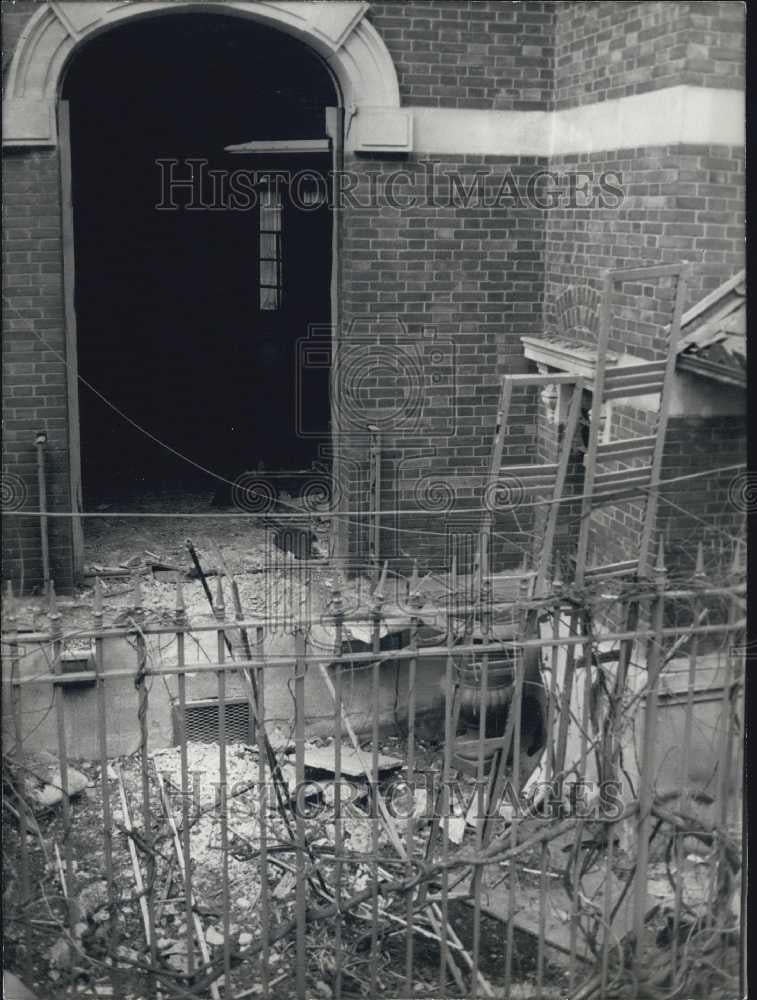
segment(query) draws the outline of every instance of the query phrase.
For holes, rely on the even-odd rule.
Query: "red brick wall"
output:
[[[352,159],[347,165],[358,181],[350,196],[356,203],[345,211],[342,308],[347,341],[365,345],[367,370],[372,343],[379,373],[362,386],[358,409],[361,421],[384,423],[388,413],[406,414],[408,394],[420,402],[418,412],[384,426],[384,509],[421,505],[419,519],[386,526],[384,545],[385,554],[412,551],[423,560],[436,558],[443,550],[445,530],[443,517],[431,532],[428,518],[446,504],[427,495],[436,482],[443,498],[452,490],[457,504],[480,506],[485,472],[493,438],[498,394],[498,374],[525,368],[519,337],[541,330],[544,212],[536,207],[505,208],[490,204],[508,172],[520,188],[545,163],[527,158],[436,157],[434,194],[430,196],[422,153],[400,166],[409,174],[395,190],[407,206],[399,210],[386,204],[387,181],[399,165],[392,161]],[[525,398],[517,402],[513,413],[522,423],[520,438],[511,440],[512,451],[523,457],[536,437],[535,401]],[[467,200],[450,188],[450,175],[458,176],[469,189],[478,170],[484,180],[480,196]],[[363,440],[344,443],[355,463],[367,471],[367,458]],[[401,356],[411,377],[398,379],[392,365]],[[413,384],[413,357],[421,385]],[[351,386],[342,388],[352,398]],[[420,526],[427,534],[414,534]]]
[[[745,535],[745,510],[739,484],[744,481],[744,473],[729,471],[677,483],[662,489],[658,523],[664,539],[667,562],[688,577],[695,566],[696,549],[693,541],[703,540],[706,570],[716,578],[730,566],[733,553],[732,539]],[[662,479],[671,479],[744,462],[746,455],[746,423],[744,417],[739,415],[708,418],[692,416],[670,420],[664,456]],[[740,392],[724,386],[724,391]]]
[[[621,176],[622,201],[618,208],[554,208],[548,215],[545,247],[546,275],[545,326],[558,326],[554,305],[565,288],[578,284],[601,288],[601,273],[609,267],[623,268],[660,263],[692,261],[693,272],[687,293],[686,305],[693,304],[743,266],[744,165],[742,148],[679,145],[566,156],[550,162],[552,172],[583,171],[595,178],[607,170]],[[638,287],[630,289],[634,299],[618,302],[612,348],[650,358],[665,348],[661,327],[669,321],[671,289],[662,281],[640,299]],[[631,307],[625,315],[622,311],[624,306]]]
[[[397,68],[402,104],[440,107],[521,110],[544,109],[550,105],[552,89],[554,3],[544,2],[515,3],[510,0],[448,0],[405,2],[372,2],[369,16],[388,47]]]
[[[665,480],[696,476],[661,488],[658,494],[657,538],[662,537],[668,571],[674,579],[689,579],[695,567],[698,542],[703,542],[708,570],[715,578],[727,568],[733,552],[732,539],[743,535],[745,512],[739,501],[739,473],[734,471],[713,474],[710,470],[732,466],[745,461],[746,431],[744,418],[738,415],[713,417],[674,417],[669,420],[660,479]],[[634,558],[642,525],[643,505],[639,500],[596,510],[592,515],[591,552],[597,563],[602,564]],[[613,437],[630,437],[649,433],[653,415],[624,405],[613,413]]]
[[[619,208],[554,209],[548,214],[545,244],[545,329],[590,344],[596,343],[596,331],[573,329],[560,313],[560,299],[570,286],[600,289],[602,272],[609,267],[619,268],[684,261],[692,262],[692,276],[687,286],[685,308],[695,303],[743,266],[743,152],[742,148],[686,146],[613,151],[603,154],[566,157],[549,165],[553,171],[581,170],[595,175],[609,169],[622,175],[623,200]],[[636,283],[623,285],[614,298],[611,349],[649,359],[663,357],[667,346],[665,328],[672,316],[673,281],[660,280],[643,285]],[[642,507],[634,501],[592,513],[591,556],[598,565],[630,558],[640,536]],[[744,438],[726,442],[738,457],[723,462],[713,444],[724,425],[716,420],[712,425],[691,420],[694,448],[704,468],[744,460]],[[650,433],[650,414],[627,407],[615,407],[613,437],[631,437]],[[690,495],[684,488],[681,506],[687,508],[689,494],[695,504],[697,484]],[[660,512],[660,524],[670,525],[671,508]],[[578,530],[575,521],[563,519],[568,533]],[[677,567],[683,555],[670,555]],[[676,454],[677,446],[671,439],[671,456]],[[540,428],[540,434],[549,437],[550,430]]]
[[[694,265],[684,307],[692,305],[743,266],[744,167],[743,148],[676,145],[557,157],[549,162],[552,172],[584,171],[594,178],[609,170],[621,176],[622,202],[617,208],[558,207],[549,212],[545,244],[545,329],[592,344],[597,332],[572,328],[559,313],[560,299],[571,286],[599,290],[604,269],[689,261]],[[742,88],[744,79],[744,7],[738,3],[595,3],[559,3],[556,8],[554,107],[558,109],[679,85]],[[726,498],[728,484],[708,477],[676,487],[667,497],[691,513],[685,517],[661,500],[658,522],[668,542],[673,573],[689,565],[698,540],[717,533],[718,511],[727,510],[724,521],[734,521],[733,507]],[[743,460],[745,446],[742,421],[738,418],[686,419],[670,421],[662,477],[666,478]],[[665,352],[665,326],[670,320],[673,290],[671,281],[625,286],[614,302],[611,348],[651,359]],[[630,502],[592,513],[591,558],[602,564],[631,557],[639,540],[642,511],[640,503]],[[650,414],[629,407],[613,408],[614,438],[649,433]],[[540,454],[554,455],[554,429],[541,419],[539,425]],[[564,537],[577,536],[577,522],[564,516]],[[572,488],[580,488],[580,464]]]
[[[697,86],[742,88],[744,83],[744,5],[738,2],[616,2],[602,0],[598,2],[565,2],[556,4],[556,22],[554,107],[560,108],[647,92],[681,84]]]
[[[4,412],[3,439],[3,494],[5,511],[38,509],[35,432],[47,431],[47,491],[50,511],[68,510],[67,415],[63,309],[58,157],[57,151],[27,151],[5,155],[3,162],[3,217],[4,239],[3,280],[3,390]],[[4,576],[33,585],[42,576],[38,518],[8,516],[4,525]],[[71,527],[65,519],[53,519],[49,522],[52,574],[61,591],[71,587]]]

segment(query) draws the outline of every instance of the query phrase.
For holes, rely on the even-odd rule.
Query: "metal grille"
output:
[[[219,737],[219,703],[216,699],[186,703],[185,720],[186,740],[192,742],[217,742]],[[248,743],[253,741],[252,723],[248,701],[243,699],[226,701],[225,721],[227,742],[232,743],[239,742]],[[179,745],[181,736],[181,710],[178,704],[174,706],[174,743]]]

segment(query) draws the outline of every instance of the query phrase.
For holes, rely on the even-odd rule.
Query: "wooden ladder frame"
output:
[[[545,595],[551,569],[557,521],[561,502],[571,499],[564,496],[569,460],[580,418],[585,379],[581,376],[569,374],[539,375],[503,375],[494,438],[484,495],[485,503],[473,570],[473,580],[478,582],[480,595],[482,579],[489,571],[488,559],[494,511],[486,502],[503,473],[522,479],[525,496],[549,492],[551,479],[551,496],[544,532],[544,539],[539,556],[530,597]],[[505,435],[514,386],[537,386],[564,385],[573,387],[557,462],[502,466]],[[510,711],[504,736],[485,740],[484,750],[494,752],[488,776],[489,792],[487,798],[490,805],[501,791],[506,763],[513,741],[515,717]],[[532,610],[522,616],[521,630],[525,636],[538,634],[537,614]],[[457,683],[453,697],[453,740],[456,734],[460,710],[460,697]],[[482,833],[485,842],[491,830],[490,816],[483,820]],[[520,705],[522,693],[520,689],[512,704]]]
[[[503,376],[497,415],[494,439],[484,494],[484,509],[473,569],[473,580],[480,577],[482,548],[489,553],[494,514],[490,501],[498,480],[505,474],[523,481],[523,491],[526,496],[548,492],[550,488],[548,480],[553,477],[552,494],[533,589],[535,595],[541,596],[544,592],[551,567],[555,535],[560,503],[565,500],[564,491],[571,448],[580,419],[582,395],[585,384],[584,377],[570,374],[538,375],[520,374]],[[505,436],[514,386],[536,387],[548,385],[573,385],[573,390],[562,441],[563,447],[556,463],[502,466]]]
[[[574,581],[580,587],[588,576],[636,574],[640,579],[651,575],[650,552],[658,505],[655,487],[661,470],[674,376],[686,281],[691,270],[688,263],[625,269],[611,269],[605,272],[595,376],[592,384],[574,375],[504,376],[497,418],[497,424],[487,480],[487,495],[501,474],[505,431],[514,385],[574,384],[574,392],[562,442],[563,446],[555,471],[555,484],[532,596],[544,596],[551,567],[557,516],[564,489],[571,446],[579,420],[583,388],[594,392],[588,442],[584,463],[585,473]],[[677,280],[665,360],[609,369],[607,362],[612,316],[612,297],[615,286],[626,281],[649,281],[668,276]],[[644,517],[638,559],[586,570],[591,511],[600,504],[620,502],[640,495],[644,497]],[[609,399],[654,394],[661,396],[653,435],[599,444],[602,404]],[[507,759],[513,739],[514,713],[510,714],[500,748],[496,753],[488,776],[488,812],[497,801],[505,779]],[[597,464],[602,461],[622,461],[652,453],[648,467],[597,474]],[[634,640],[621,642],[615,689],[616,698],[623,691]],[[480,572],[482,550],[487,553],[494,512],[489,508],[484,514],[474,572]],[[566,719],[561,721],[555,760],[555,774],[563,768],[560,747],[565,748]],[[638,620],[639,598],[628,605],[625,625],[626,631],[633,631]],[[538,630],[537,615],[532,609],[524,617],[524,635],[535,635]],[[571,646],[564,684],[569,692],[575,667],[575,646]],[[492,830],[490,813],[484,821],[483,842],[487,842]],[[526,466],[505,467],[509,474],[529,475]],[[571,615],[571,632],[577,624],[575,613]],[[513,704],[520,702],[519,690]]]
[[[650,551],[658,504],[655,486],[659,479],[667,429],[686,282],[690,269],[690,264],[672,264],[628,269],[612,269],[605,272],[601,308],[596,370],[592,387],[593,399],[588,441],[584,462],[585,472],[574,580],[579,587],[584,584],[586,576],[617,576],[635,572],[640,578],[650,575]],[[612,322],[612,297],[616,286],[627,281],[650,281],[664,277],[676,278],[676,290],[665,360],[632,366],[608,368],[607,358]],[[598,506],[622,502],[640,496],[644,497],[644,516],[638,558],[587,570],[587,561],[591,511]],[[648,436],[599,444],[600,415],[603,404],[609,399],[659,394],[660,400],[654,432]],[[625,461],[651,453],[649,466],[606,473],[597,472],[597,464],[603,461]]]
[[[658,504],[657,490],[664,452],[686,284],[692,267],[687,262],[627,269],[609,269],[604,275],[597,356],[589,434],[584,462],[585,470],[579,533],[573,581],[577,589],[592,580],[610,577],[632,577],[639,581],[648,580],[652,574],[652,541],[656,523]],[[667,277],[675,278],[676,286],[672,315],[664,360],[625,367],[608,367],[607,358],[612,322],[612,297],[616,286],[628,281],[644,282]],[[595,507],[621,503],[640,496],[644,501],[644,513],[637,558],[590,568],[586,566],[592,511]],[[609,399],[624,398],[652,394],[660,395],[653,434],[644,437],[599,443],[602,405]],[[616,751],[612,743],[613,717],[622,699],[635,642],[633,638],[620,641],[618,663],[602,747],[604,778],[610,777]],[[605,461],[626,461],[651,454],[649,465],[606,473],[597,472],[597,465]],[[622,629],[629,634],[635,632],[639,619],[641,597],[637,589],[637,595],[627,604]],[[567,720],[560,719],[554,765],[556,774],[563,770],[567,736]],[[575,647],[571,645],[566,664],[563,698],[569,700],[576,666]],[[579,615],[573,611],[570,621],[570,632],[577,627]],[[588,634],[592,631],[592,620],[582,620],[583,631]],[[590,658],[584,657],[586,669],[591,669]]]

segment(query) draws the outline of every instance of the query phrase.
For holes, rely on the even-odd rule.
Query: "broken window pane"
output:
[[[275,310],[279,308],[279,289],[275,287],[260,286],[260,306],[261,310]]]

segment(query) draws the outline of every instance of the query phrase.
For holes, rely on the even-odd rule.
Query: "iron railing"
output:
[[[80,983],[109,984],[115,996],[216,997],[488,996],[589,997],[733,995],[741,974],[740,926],[741,800],[739,775],[743,714],[742,585],[669,589],[661,574],[639,601],[645,612],[636,631],[602,631],[589,613],[561,592],[508,607],[509,620],[541,623],[528,634],[497,638],[497,611],[482,587],[473,605],[452,596],[438,612],[441,642],[419,643],[419,630],[428,617],[418,601],[405,616],[385,614],[381,581],[362,623],[371,628],[371,648],[359,653],[349,645],[338,593],[327,621],[334,647],[313,650],[307,621],[289,622],[293,651],[275,656],[266,641],[283,624],[275,619],[227,619],[220,577],[213,623],[188,622],[179,585],[173,621],[152,625],[142,619],[138,593],[129,623],[104,628],[101,597],[96,597],[91,628],[75,636],[94,647],[98,777],[83,806],[71,786],[69,691],[92,672],[63,673],[62,660],[68,638],[53,600],[48,631],[19,633],[12,619],[3,637],[5,676],[12,694],[13,732],[6,749],[9,835],[6,880],[12,884],[12,960],[29,981],[48,976],[48,997]],[[24,703],[39,686],[49,689],[55,714],[61,804],[41,814],[34,806],[35,736]],[[475,779],[461,779],[453,764],[461,697],[461,664],[466,656],[478,664]],[[130,757],[114,755],[106,721],[112,684],[131,677],[138,747]],[[328,768],[312,768],[306,681],[316,674],[332,705]],[[671,746],[664,744],[670,664],[687,667],[677,702],[681,734],[673,789],[661,783]],[[531,650],[541,657],[542,733],[535,748],[525,746],[523,706],[535,681],[527,666]],[[394,704],[396,766],[385,770],[386,674],[402,670],[402,705]],[[514,673],[507,711],[495,718],[489,691],[489,668],[506,651]],[[176,749],[153,744],[155,683],[169,689]],[[703,718],[697,684],[705,646],[719,639],[717,683],[707,688],[711,717]],[[187,682],[198,676],[215,682],[200,745]],[[291,700],[288,734],[273,732],[268,697],[284,686]],[[699,728],[716,725],[704,777],[691,778]],[[389,623],[408,630],[406,647],[382,651],[382,631]],[[419,676],[426,668],[435,672],[439,697],[429,706],[420,699]],[[124,639],[134,648],[134,666],[111,668],[108,653]],[[666,626],[666,609],[685,600],[693,610],[686,625]],[[360,732],[345,688],[361,676]],[[188,661],[189,640],[214,644],[214,656]],[[249,738],[238,732],[240,698],[227,685],[241,682]],[[723,601],[722,620],[703,624],[705,602]],[[151,644],[169,639],[172,662],[155,662]],[[629,668],[620,677],[613,652],[626,644]],[[102,879],[97,909],[87,909],[85,893]],[[214,785],[210,802],[196,789],[198,780]],[[43,649],[51,667],[29,668]],[[59,941],[60,963],[46,956]]]

